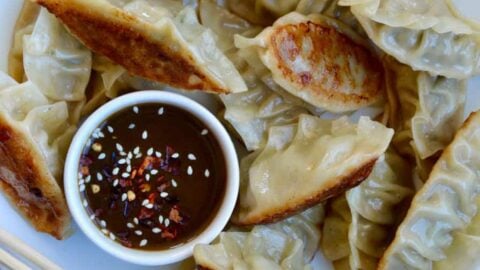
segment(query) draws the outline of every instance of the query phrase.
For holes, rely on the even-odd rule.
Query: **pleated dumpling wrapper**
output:
[[[394,240],[385,253],[380,263],[380,269],[432,269],[433,262],[440,261],[445,258],[445,251],[452,243],[453,238],[452,234],[467,227],[477,212],[476,202],[480,189],[480,150],[480,113],[476,112],[471,114],[464,124],[457,133],[451,143],[443,152],[433,169],[425,185],[418,191],[413,200],[407,215],[398,229]]]
[[[440,75],[451,78],[463,79],[480,74],[480,26],[471,22],[454,9],[457,1],[447,0],[340,0],[338,4],[350,7],[352,12],[361,24],[371,40],[386,53],[393,56],[399,61],[410,66],[415,70],[426,71],[435,76]]]
[[[331,200],[327,204],[326,218],[323,224],[322,239],[322,249],[327,259],[332,261],[335,269],[352,269],[375,270],[383,253],[390,243],[398,225],[406,212],[405,207],[409,205],[410,200],[414,193],[410,165],[392,150],[388,150],[377,162],[368,178],[358,186],[349,190],[343,195]]]
[[[215,243],[208,245],[197,245],[194,249],[194,257],[197,265],[207,269],[216,270],[255,270],[302,269],[306,270],[311,268],[309,264],[317,250],[320,237],[319,223],[323,220],[323,205],[318,205],[299,214],[274,224],[254,226],[250,231],[237,231],[234,229],[222,233]]]
[[[158,1],[132,0],[128,1],[112,0],[35,0],[35,2],[45,7],[65,24],[70,31],[74,35],[93,51],[107,57],[112,61],[122,66],[132,74],[180,88],[190,90],[196,89],[216,93],[246,92],[247,88],[242,78],[232,63],[218,48],[212,31],[202,26],[199,22],[194,8],[190,6],[183,8],[180,1]]]
[[[272,26],[265,29],[253,39],[235,36],[235,45],[242,50],[255,50],[262,63],[268,68],[274,81],[289,93],[302,99],[312,105],[333,112],[341,112],[352,111],[372,104],[382,99],[384,91],[383,65],[370,49],[367,42],[348,26],[332,18],[316,14],[307,16],[294,12],[279,18]]]
[[[68,123],[69,114],[66,101],[51,103],[45,95],[31,82],[19,84],[7,75],[0,71],[0,187],[10,201],[27,220],[39,231],[48,233],[61,240],[69,229],[70,217],[62,190],[56,180],[61,176],[63,160],[68,148],[69,142],[76,128]]]
[[[285,217],[292,215],[331,197],[339,195],[364,180],[370,173],[376,161],[386,150],[393,136],[393,130],[386,127],[366,117],[361,117],[358,124],[349,123],[346,116],[336,120],[324,120],[317,117],[302,114],[299,118],[298,124],[274,127],[270,128],[268,140],[265,148],[259,150],[244,158],[241,165],[241,179],[239,200],[232,221],[237,224],[248,225],[273,222]]]

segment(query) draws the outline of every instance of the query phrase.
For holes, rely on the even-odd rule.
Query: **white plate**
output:
[[[0,219],[0,228],[4,229],[17,236],[65,269],[119,269],[117,270],[127,269],[131,270],[138,269],[193,269],[193,261],[188,261],[178,265],[174,265],[161,268],[157,267],[146,267],[134,265],[117,259],[106,253],[97,247],[74,225],[74,234],[66,240],[62,241],[58,241],[45,234],[39,233],[32,229],[12,208],[3,196],[0,196],[0,209],[2,209]],[[0,70],[6,70],[8,52],[11,45],[11,40],[13,27],[22,4],[22,0],[0,0]],[[480,77],[470,80],[466,115],[470,112],[480,108]],[[462,5],[458,7],[470,11],[468,16],[472,16],[472,10],[480,11],[480,2],[469,0],[457,0]],[[316,269],[331,269],[331,265],[327,262],[318,253],[312,265]],[[195,95],[195,99],[201,99],[200,101],[215,111],[215,104],[203,96]]]

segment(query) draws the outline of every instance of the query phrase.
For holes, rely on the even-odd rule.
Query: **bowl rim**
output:
[[[168,92],[152,90],[144,90],[124,95],[110,101],[99,108],[84,121],[75,134],[67,154],[64,172],[64,186],[67,203],[74,220],[91,241],[107,252],[118,258],[135,264],[155,266],[175,263],[192,256],[194,245],[199,244],[207,244],[213,241],[221,232],[228,222],[235,206],[239,190],[239,164],[235,148],[230,136],[225,128],[215,116],[205,108],[194,100],[178,94]],[[86,143],[95,129],[110,116],[126,108],[142,104],[150,104],[155,103],[174,106],[190,113],[200,121],[213,133],[221,147],[225,159],[227,176],[226,190],[220,206],[215,216],[207,227],[199,234],[186,243],[165,250],[151,251],[133,249],[125,247],[103,234],[97,226],[91,220],[83,206],[78,183],[78,173],[80,157]]]

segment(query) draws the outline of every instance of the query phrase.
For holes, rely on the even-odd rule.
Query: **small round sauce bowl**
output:
[[[230,137],[218,119],[206,109],[194,101],[181,95],[159,91],[141,91],[122,96],[106,103],[85,120],[74,137],[67,155],[64,174],[64,183],[67,202],[74,219],[82,231],[97,245],[112,255],[129,262],[142,265],[164,265],[178,262],[191,256],[195,245],[209,243],[217,237],[226,225],[233,211],[239,190],[239,169],[237,155]],[[152,106],[160,119],[166,110],[182,112],[192,117],[192,123],[188,121],[159,122],[153,121]],[[207,201],[216,196],[216,200],[194,212],[197,203],[189,198],[182,200],[182,190],[206,194]],[[205,141],[205,149],[210,149],[207,142],[213,142],[224,161],[219,163],[219,157],[209,157],[208,153],[197,147],[200,143],[194,143],[197,138]],[[178,127],[191,128],[193,122],[202,128],[191,140],[184,134],[170,134]],[[174,241],[189,226],[201,226],[192,223],[202,215],[206,216],[203,227],[198,227],[192,235],[187,234],[183,240]],[[164,134],[173,145],[149,147],[145,146],[150,137],[153,143],[163,144],[160,134]],[[139,124],[135,127],[134,121],[121,133],[120,123],[125,119],[125,124],[129,122],[138,113]],[[193,150],[187,152],[185,148],[189,139]],[[210,186],[204,187],[205,183],[219,183],[218,178],[225,182]],[[140,143],[141,147],[135,147],[136,138]],[[196,155],[201,152],[207,161],[201,162],[202,154]],[[214,164],[214,167],[207,168],[208,164]],[[183,211],[182,201],[187,210]],[[119,138],[124,138],[122,146]],[[150,125],[152,130],[145,129]],[[145,115],[141,115],[144,107]],[[132,133],[124,132],[131,129]],[[118,128],[118,137],[115,132]],[[126,114],[128,110],[134,111]]]

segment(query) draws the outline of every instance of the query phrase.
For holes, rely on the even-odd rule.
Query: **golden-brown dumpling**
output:
[[[268,140],[265,147],[244,158],[241,165],[241,179],[239,200],[232,221],[237,224],[247,225],[273,222],[284,217],[294,214],[310,206],[339,194],[363,181],[370,173],[376,161],[384,152],[387,148],[393,135],[393,130],[387,128],[381,124],[364,117],[360,118],[358,124],[351,124],[346,117],[335,120],[324,120],[314,116],[301,115],[297,124],[274,127],[270,128]]]
[[[245,83],[238,72],[230,61],[217,46],[214,36],[211,31],[200,25],[195,11],[190,5],[178,12],[177,6],[181,7],[181,3],[163,6],[164,2],[133,0],[129,1],[85,0],[35,0],[41,5],[57,16],[78,39],[95,52],[106,56],[114,62],[121,65],[132,74],[180,88],[191,90],[196,89],[216,93],[240,92],[247,90]]]
[[[291,94],[300,98],[312,105],[333,112],[339,112],[352,111],[372,104],[380,100],[383,96],[384,85],[382,64],[361,37],[346,25],[332,18],[320,15],[313,15],[305,16],[295,12],[284,16],[275,22],[273,26],[267,28],[255,38],[251,39],[236,36],[235,45],[241,49],[255,49],[263,64],[269,69],[275,82]]]

